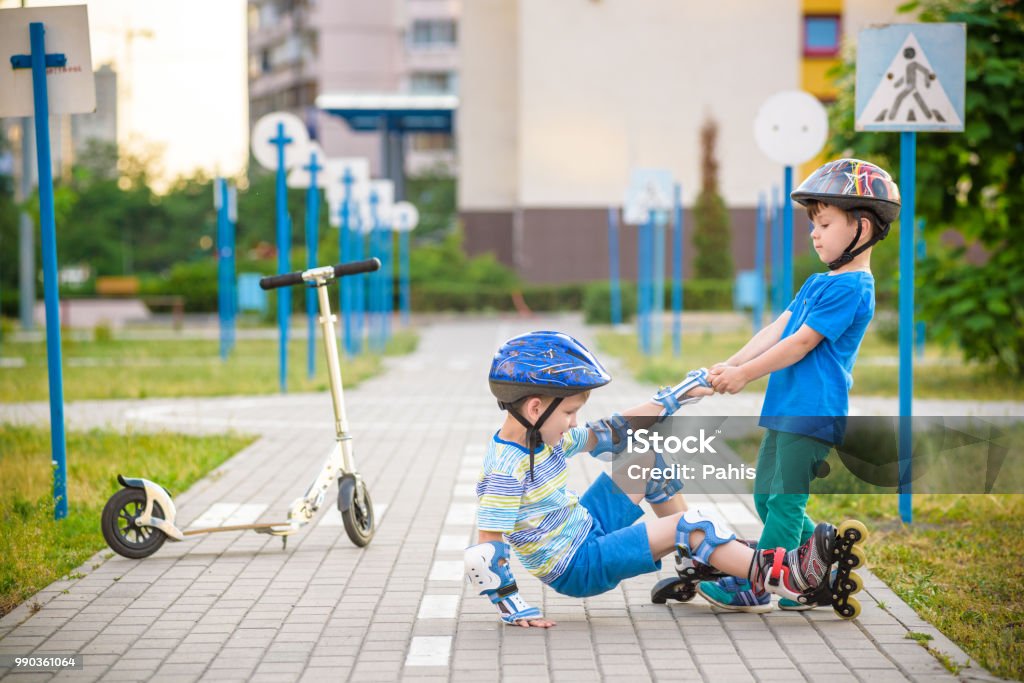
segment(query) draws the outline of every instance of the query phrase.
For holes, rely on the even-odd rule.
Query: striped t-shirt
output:
[[[575,552],[584,541],[592,527],[591,515],[580,503],[576,493],[567,488],[566,459],[578,453],[587,443],[590,431],[585,427],[577,427],[568,431],[556,446],[545,445],[534,457],[534,475],[530,478],[530,458],[527,449],[521,445],[500,439],[496,433],[490,443],[476,488],[479,501],[477,526],[480,531],[500,532],[515,551],[526,569],[546,583],[552,582],[565,571]]]

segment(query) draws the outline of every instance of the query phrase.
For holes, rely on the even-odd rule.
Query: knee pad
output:
[[[597,441],[596,445],[591,451],[592,456],[606,462],[614,461],[615,456],[621,453],[626,449],[628,436],[629,422],[624,416],[616,412],[612,416],[592,422],[588,422],[586,426],[594,435]]]
[[[682,515],[677,526],[677,552],[685,556],[690,557],[704,564],[710,565],[710,556],[717,547],[736,539],[736,535],[723,520],[714,515],[707,514],[697,509],[690,509]],[[690,533],[700,530],[706,535],[700,545],[694,549],[690,543]]]
[[[683,482],[676,478],[667,478],[655,479],[651,478],[646,484],[645,499],[650,503],[662,503],[667,501],[684,487]],[[659,470],[664,471],[667,465],[661,454],[656,452],[654,467]]]
[[[514,623],[520,619],[540,618],[541,614],[540,610],[529,605],[519,595],[517,585],[510,568],[508,545],[502,542],[492,541],[471,546],[464,552],[464,564],[467,580],[476,587],[481,595],[485,595],[498,608],[501,619],[507,623]]]

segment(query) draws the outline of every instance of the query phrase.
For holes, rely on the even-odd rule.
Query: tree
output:
[[[695,260],[695,273],[697,278],[718,279],[732,279],[735,271],[731,253],[731,227],[727,207],[719,193],[718,164],[715,151],[718,131],[718,125],[709,118],[701,129],[702,171],[702,186],[694,208],[695,227],[693,240],[696,251]]]
[[[917,216],[925,218],[930,241],[929,257],[922,266],[916,287],[922,316],[930,323],[929,330],[941,339],[958,344],[967,359],[990,362],[1000,371],[1024,378],[1024,247],[1018,222],[1024,214],[1024,9],[1015,0],[928,0],[906,4],[901,11],[917,11],[921,22],[961,22],[967,25],[965,131],[961,134],[920,134],[918,138],[916,197]],[[855,64],[851,59],[837,71],[840,96],[830,113],[830,129],[834,132],[829,144],[831,154],[867,158],[888,168],[898,179],[899,135],[862,133],[853,131]],[[966,262],[963,247],[949,248],[938,244],[937,236],[950,229],[960,232],[968,243],[980,243],[992,257],[983,265]]]

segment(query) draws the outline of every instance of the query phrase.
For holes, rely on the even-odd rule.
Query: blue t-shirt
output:
[[[822,341],[797,363],[771,373],[763,405],[760,426],[780,431],[807,435],[835,444],[842,443],[848,406],[848,395],[853,383],[852,371],[865,331],[873,316],[875,305],[874,279],[870,272],[855,271],[836,275],[821,273],[813,274],[803,285],[787,309],[791,314],[781,338],[785,339],[795,333],[805,324],[823,336]]]

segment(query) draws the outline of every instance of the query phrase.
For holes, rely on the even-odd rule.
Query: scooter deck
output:
[[[291,526],[289,522],[282,522],[278,523],[262,523],[239,525],[213,527],[187,530],[182,532],[184,536],[189,536],[207,533],[252,530],[258,531],[275,529],[283,527],[287,528]]]

